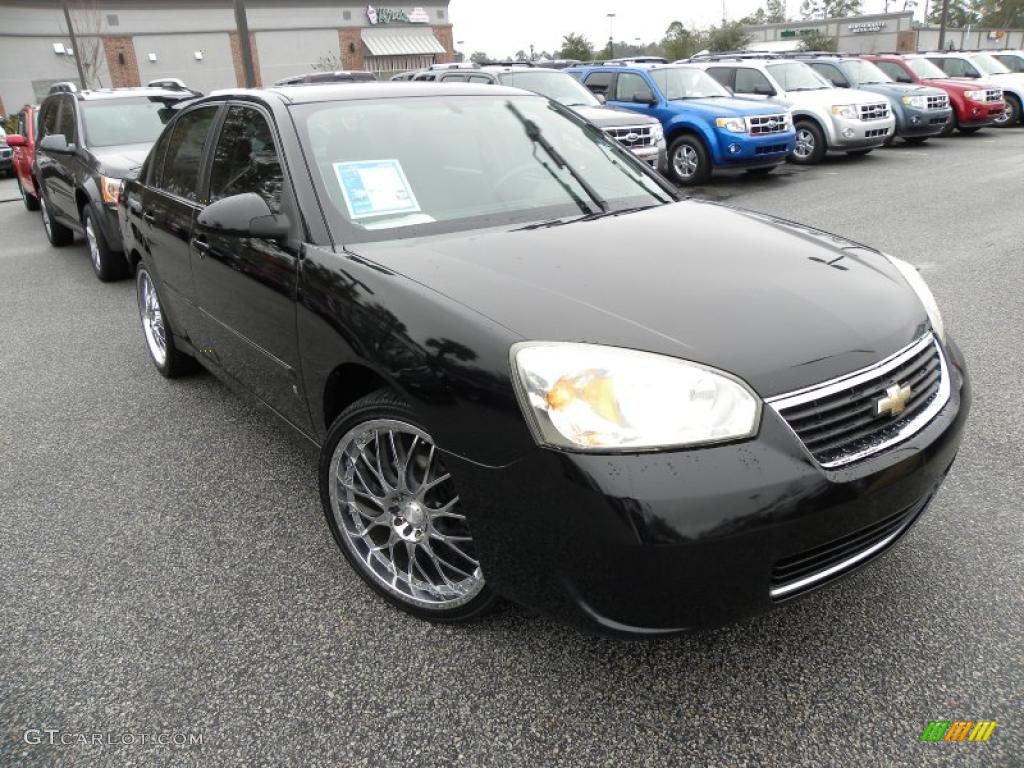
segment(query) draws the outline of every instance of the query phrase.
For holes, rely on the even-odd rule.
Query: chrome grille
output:
[[[653,146],[657,144],[651,124],[642,126],[637,126],[615,127],[605,129],[605,133],[626,147],[632,149]]]
[[[757,135],[770,134],[784,132],[787,126],[786,114],[778,114],[774,115],[754,116],[747,118],[750,134]]]
[[[986,92],[986,102],[997,102],[1003,100],[1003,93],[1001,89],[988,89]]]
[[[880,103],[859,105],[859,116],[862,121],[885,119],[889,116],[889,106],[888,102],[882,102]]]
[[[949,100],[948,95],[944,94],[939,95],[929,95],[927,98],[927,110],[943,110],[949,108]]]
[[[925,426],[947,402],[950,392],[949,377],[945,360],[934,337],[930,334],[890,358],[874,366],[819,386],[769,399],[769,403],[791,427],[813,457],[825,468],[838,467],[867,457],[908,438]],[[903,387],[911,390],[902,411],[895,415],[879,413],[881,402]]]

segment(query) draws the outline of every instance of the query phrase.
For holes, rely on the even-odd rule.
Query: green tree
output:
[[[593,44],[582,34],[569,33],[563,37],[561,49],[559,53],[559,58],[568,59],[574,59],[584,61],[590,61],[593,57]]]
[[[818,31],[814,31],[800,36],[800,49],[803,51],[827,51],[836,52],[838,49],[838,39]]]
[[[803,19],[813,19],[842,18],[856,15],[861,12],[862,0],[803,0],[800,7],[800,12]]]
[[[788,19],[786,0],[767,0],[765,8],[766,23],[785,23]]]
[[[949,0],[947,22],[947,26],[961,28],[971,25],[977,25],[981,20],[981,14],[979,10],[981,3],[977,0]],[[941,22],[943,4],[942,0],[936,0],[928,15],[928,21],[938,26]]]
[[[470,60],[477,64],[482,64],[489,61],[490,57],[484,52],[480,51],[475,51],[470,56]]]
[[[528,55],[523,49],[519,49],[514,55],[514,60],[519,61],[525,61],[529,59]]]
[[[686,28],[680,21],[673,21],[667,29],[661,44],[664,56],[670,61],[688,58],[702,49],[703,45],[700,35],[696,32]]]
[[[704,36],[704,45],[709,51],[714,52],[741,50],[747,46],[751,39],[750,34],[743,22],[725,22],[719,27],[713,26],[708,29]]]
[[[764,8],[758,8],[755,12],[740,19],[740,22],[747,25],[761,25],[766,23],[767,15]]]
[[[986,27],[1005,28],[1019,28],[1024,27],[1024,0],[980,0],[981,24]]]

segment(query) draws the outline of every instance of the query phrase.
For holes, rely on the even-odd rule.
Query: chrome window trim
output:
[[[945,356],[933,334],[930,333],[891,356],[870,367],[797,391],[767,398],[765,402],[771,406],[804,448],[805,452],[819,465],[828,469],[840,467],[871,456],[911,437],[927,425],[948,402],[951,391],[950,379]],[[783,410],[823,397],[828,396],[879,377],[898,367],[926,349],[929,345],[933,345],[938,355],[940,364],[940,377],[939,388],[929,405],[890,437],[867,448],[829,462],[818,462],[782,414]]]

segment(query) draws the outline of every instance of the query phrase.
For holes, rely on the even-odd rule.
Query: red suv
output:
[[[893,54],[874,55],[864,54],[862,58],[871,61],[897,82],[929,85],[944,90],[948,95],[955,114],[941,135],[948,136],[956,127],[964,134],[973,133],[983,127],[991,125],[1004,113],[1006,107],[1002,91],[998,86],[979,82],[967,82],[952,79],[941,69],[922,55],[911,55],[901,56]]]
[[[12,170],[17,179],[19,190],[26,208],[31,211],[39,210],[39,201],[38,192],[32,174],[32,164],[34,155],[35,135],[36,106],[25,106],[18,114],[17,133],[8,135],[6,140],[8,145],[13,149]]]

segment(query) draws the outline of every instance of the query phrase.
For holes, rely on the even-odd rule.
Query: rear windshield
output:
[[[328,102],[295,106],[293,112],[318,194],[322,198],[337,242],[355,242],[393,239],[601,212],[603,202],[609,211],[669,202],[671,197],[630,154],[602,132],[555,102],[535,96],[456,96]]]
[[[80,102],[85,129],[86,144],[93,147],[107,147],[133,144],[154,143],[170,114],[165,103],[144,97]]]

